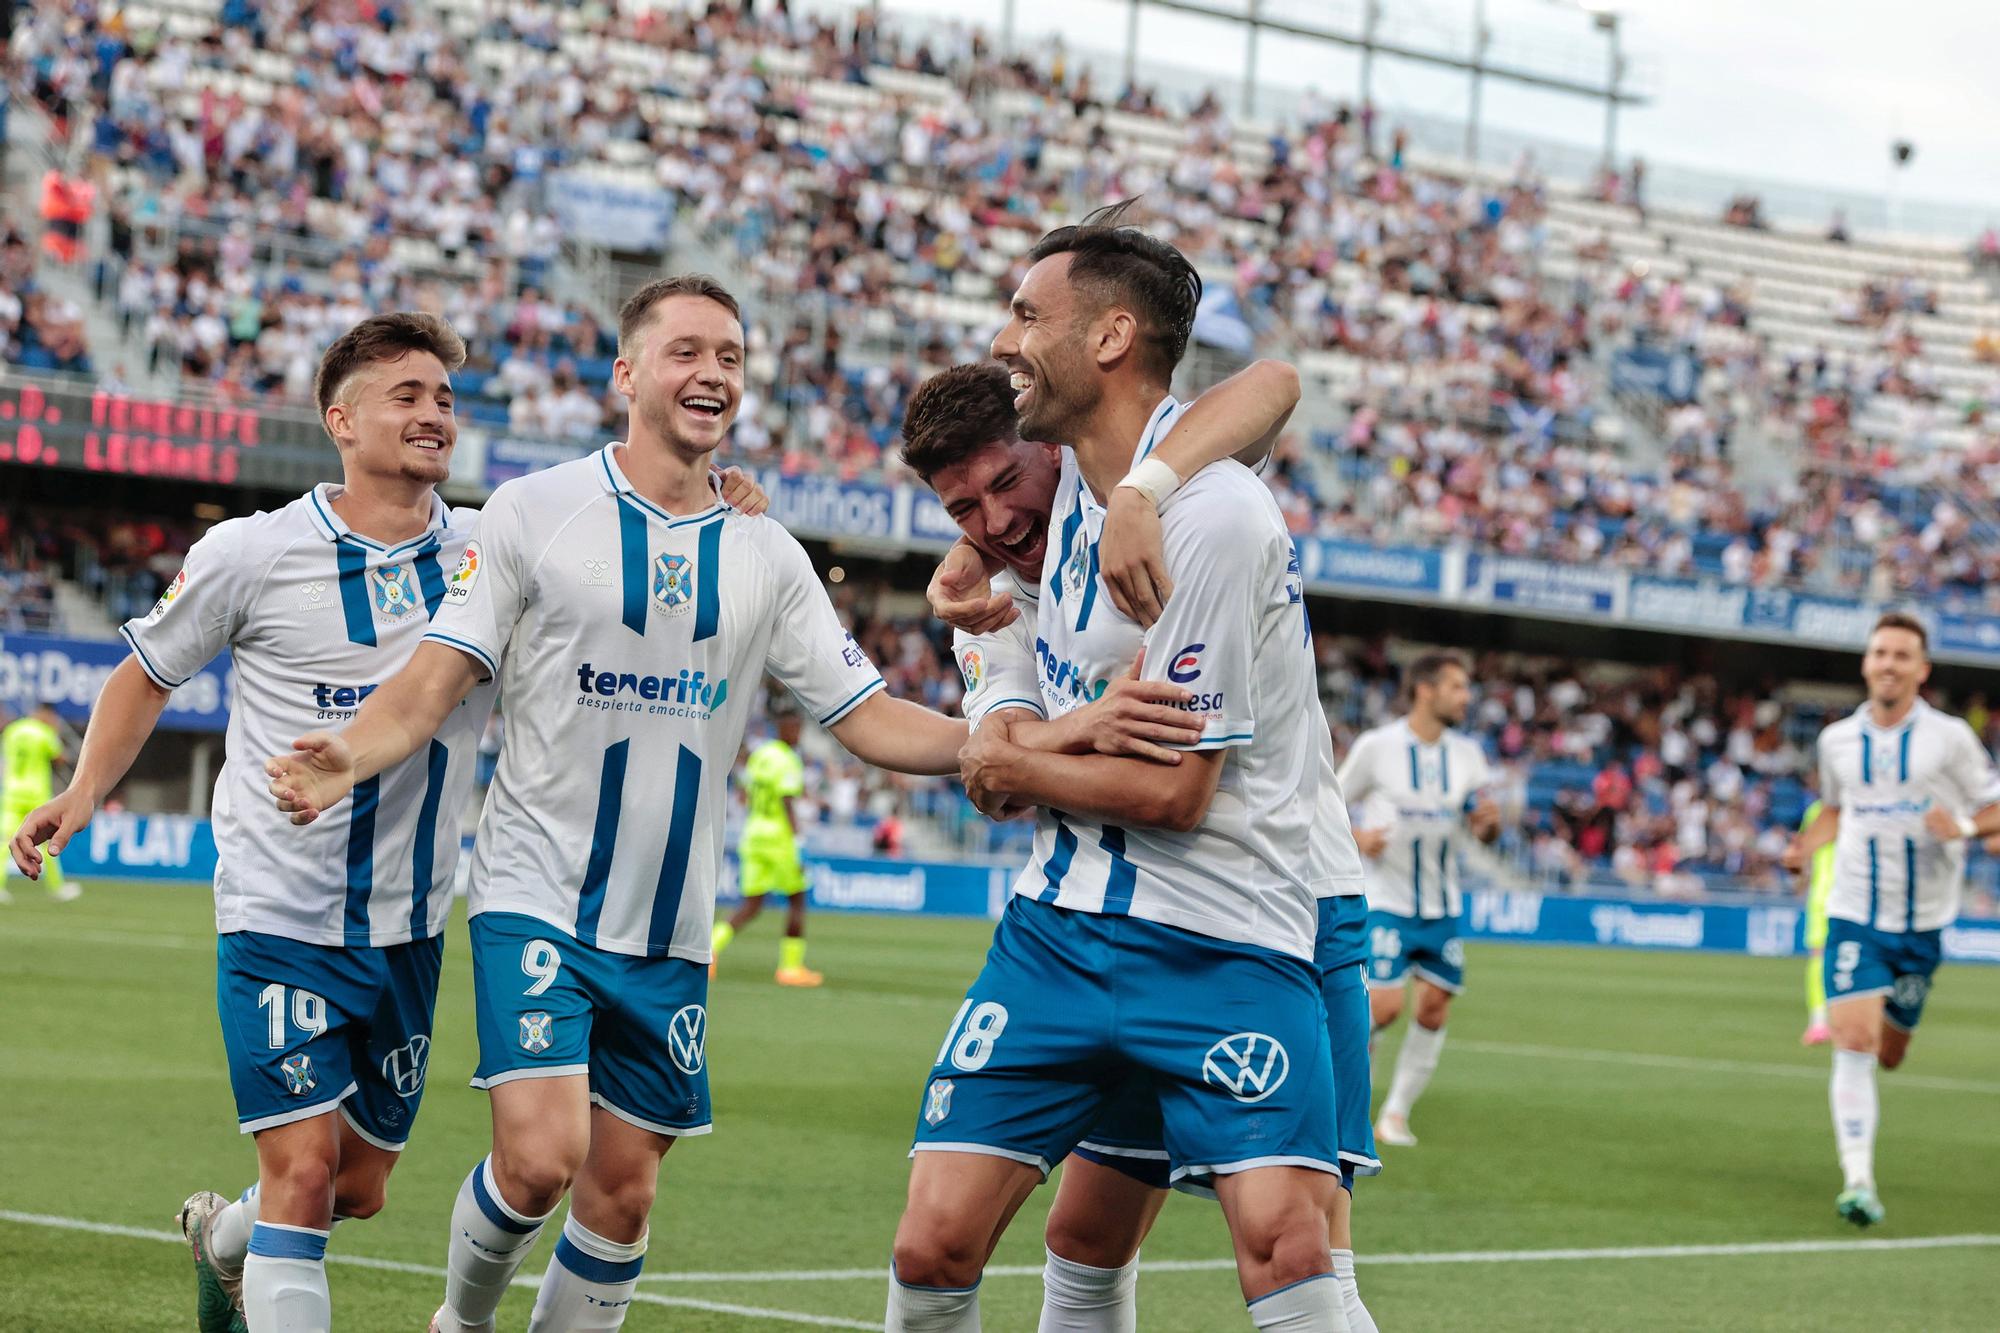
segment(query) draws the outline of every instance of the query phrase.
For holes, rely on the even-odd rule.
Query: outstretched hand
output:
[[[82,791],[73,788],[32,810],[13,834],[8,848],[14,863],[29,879],[39,879],[43,861],[41,846],[47,844],[49,855],[59,855],[73,836],[88,825],[95,812],[95,806]]]
[[[312,732],[293,741],[293,753],[269,757],[264,768],[271,781],[268,788],[280,811],[288,815],[294,825],[307,825],[350,793],[356,782],[353,752],[337,732]]]

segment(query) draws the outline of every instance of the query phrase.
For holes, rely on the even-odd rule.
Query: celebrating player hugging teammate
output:
[[[1460,861],[1453,844],[1465,832],[1490,843],[1500,832],[1497,808],[1485,792],[1491,777],[1479,744],[1454,729],[1464,721],[1470,699],[1470,676],[1463,662],[1447,652],[1419,656],[1406,671],[1409,707],[1406,717],[1358,736],[1340,768],[1341,788],[1360,815],[1356,837],[1369,861],[1370,998],[1376,1032],[1395,1022],[1403,1007],[1405,971],[1412,973],[1417,993],[1414,1021],[1404,1040],[1374,1135],[1393,1146],[1415,1146],[1407,1118],[1439,1063],[1451,998],[1463,988],[1463,946],[1457,931],[1461,912]]]
[[[1964,721],[1932,709],[1918,695],[1930,674],[1927,634],[1921,622],[1908,614],[1888,613],[1874,625],[1861,663],[1868,699],[1858,711],[1828,726],[1818,738],[1820,813],[1788,846],[1784,862],[1799,871],[1830,841],[1834,846],[1833,884],[1827,902],[1828,927],[1822,961],[1834,1051],[1830,1101],[1844,1183],[1835,1205],[1840,1215],[1864,1228],[1883,1219],[1874,1179],[1874,1143],[1879,1117],[1875,1070],[1900,1066],[1920,1018],[1941,953],[1941,931],[1958,918],[1965,872],[1965,839],[2000,833],[2000,775],[1976,734]]]
[[[13,838],[13,858],[33,874],[40,842],[59,852],[129,769],[175,689],[226,648],[233,654],[237,683],[214,800],[219,1016],[241,1131],[255,1134],[260,1178],[233,1205],[206,1191],[187,1200],[180,1218],[198,1267],[200,1329],[222,1333],[241,1315],[250,1331],[327,1329],[331,1317],[323,1256],[333,1221],[374,1215],[420,1105],[459,839],[455,812],[465,805],[493,692],[480,689],[439,717],[424,753],[380,765],[314,829],[291,830],[264,793],[263,758],[329,714],[346,713],[407,661],[448,595],[445,571],[461,560],[475,516],[438,500],[457,435],[449,373],[464,362],[463,342],[440,318],[404,312],[367,319],[332,344],[321,361],[314,388],[325,429],[339,450],[345,484],[318,486],[283,509],[218,524],[187,553],[185,566],[149,614],[122,627],[134,652],[109,676],[91,717],[74,780],[63,795],[31,813]]]
[[[1318,708],[1297,568],[1271,496],[1242,466],[1224,462],[1198,472],[1160,514],[1172,597],[1148,631],[1113,604],[1100,573],[1104,507],[1128,468],[1142,493],[1167,480],[1143,464],[1183,411],[1166,390],[1191,324],[1200,281],[1177,250],[1119,222],[1121,208],[1045,236],[993,352],[1012,369],[1021,439],[1068,443],[1051,488],[1034,446],[963,439],[927,471],[961,525],[982,527],[990,549],[1037,589],[1033,630],[994,636],[961,655],[982,721],[964,755],[968,791],[989,812],[1037,806],[1036,854],[1016,885],[984,969],[948,1030],[922,1100],[908,1206],[896,1238],[889,1329],[976,1329],[978,1277],[1008,1218],[1054,1163],[1087,1139],[1100,1143],[1099,1165],[1128,1154],[1213,1185],[1235,1237],[1241,1285],[1258,1327],[1349,1329],[1326,1241],[1340,1174],[1332,1060],[1314,956],[1318,894],[1361,873],[1334,786],[1330,747]],[[1145,648],[1142,677],[1206,697],[1197,741],[1163,743],[1182,753],[1172,765],[1118,753],[1056,753],[1042,748],[1020,711],[1061,717],[1112,692]],[[1129,1328],[1129,1273],[1058,1261],[1053,1218],[1045,1328]],[[1147,1209],[1120,1233],[1134,1249],[1154,1208],[1098,1173],[1104,1197]],[[1053,497],[1053,513],[978,497],[993,489]],[[1093,1288],[1070,1310],[1054,1299],[1074,1284]]]

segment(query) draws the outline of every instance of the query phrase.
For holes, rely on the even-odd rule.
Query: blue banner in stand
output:
[[[1611,385],[1618,392],[1647,394],[1677,403],[1689,402],[1695,396],[1697,373],[1693,356],[1685,351],[1674,351],[1639,343],[1614,353],[1611,366]]]
[[[61,854],[65,873],[78,879],[146,879],[213,882],[217,856],[210,820],[184,815],[140,815],[123,812],[101,811],[83,833],[77,836]]]
[[[1435,594],[1442,592],[1445,552],[1435,549],[1385,548],[1359,542],[1331,539],[1301,539],[1298,544],[1302,575],[1309,587],[1419,592]]]
[[[598,441],[553,441],[497,435],[486,442],[483,479],[490,490],[508,481],[582,457],[602,447]]]
[[[1938,614],[1933,620],[1934,651],[1962,653],[2000,659],[2000,617],[1974,614]]]
[[[43,700],[54,702],[60,715],[70,724],[83,725],[107,677],[131,652],[124,640],[83,640],[29,633],[0,633],[0,705],[12,712],[22,711]],[[227,654],[217,658],[171,694],[159,725],[170,730],[221,731],[226,727],[234,682],[232,662]]]
[[[895,488],[849,483],[822,476],[786,476],[776,468],[765,468],[752,474],[771,498],[770,515],[792,532],[819,537],[846,537],[898,542],[908,539],[907,515],[899,523],[899,503]]]
[[[557,218],[567,234],[610,249],[627,252],[662,252],[667,248],[678,199],[672,191],[578,171],[563,171],[551,176],[549,197]]]
[[[811,906],[816,910],[846,910],[999,919],[1017,868],[994,863],[923,862],[888,858],[825,857],[808,853],[803,856]],[[739,901],[736,856],[729,852],[724,882],[717,888],[722,901]]]
[[[1623,615],[1622,596],[1627,576],[1621,571],[1558,564],[1540,560],[1475,553],[1467,556],[1464,581],[1467,599],[1559,614],[1599,619]]]

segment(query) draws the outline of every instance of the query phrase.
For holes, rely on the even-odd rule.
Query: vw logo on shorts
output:
[[[1897,1006],[1906,1009],[1918,1009],[1925,1003],[1930,985],[1929,979],[1920,974],[1907,974],[1895,978],[1892,999]]]
[[[384,1079],[402,1098],[407,1099],[417,1096],[422,1090],[426,1074],[430,1039],[426,1034],[416,1034],[404,1045],[390,1052],[382,1059],[381,1070]]]
[[[676,1067],[686,1074],[698,1074],[703,1070],[706,1017],[704,1006],[692,1004],[683,1007],[675,1013],[670,1023],[668,1035],[671,1057]]]
[[[1265,1100],[1282,1086],[1289,1074],[1289,1057],[1283,1045],[1265,1033],[1243,1032],[1219,1040],[1209,1048],[1203,1059],[1202,1072],[1204,1082],[1216,1085],[1240,1103],[1250,1104]]]

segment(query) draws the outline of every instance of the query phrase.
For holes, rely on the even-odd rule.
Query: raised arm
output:
[[[1265,460],[1300,399],[1298,372],[1288,363],[1268,359],[1255,362],[1196,398],[1156,447],[1111,494],[1099,549],[1099,566],[1107,591],[1122,614],[1148,628],[1157,620],[1172,590],[1163,554],[1158,508],[1179,486],[1209,464],[1231,458],[1253,468]]]
[[[73,776],[64,792],[30,812],[18,829],[12,830],[9,850],[17,867],[31,879],[39,878],[42,862],[41,844],[48,843],[50,854],[59,854],[74,835],[88,825],[104,796],[119,783],[156,726],[172,692],[146,675],[136,656],[129,656],[110,674],[92,710]]]
[[[347,795],[355,785],[402,761],[430,740],[481,677],[482,666],[467,653],[437,641],[422,641],[405,667],[369,697],[351,723],[337,732],[315,731],[295,740],[290,754],[272,756],[265,762],[270,792],[295,825],[308,824]]]

